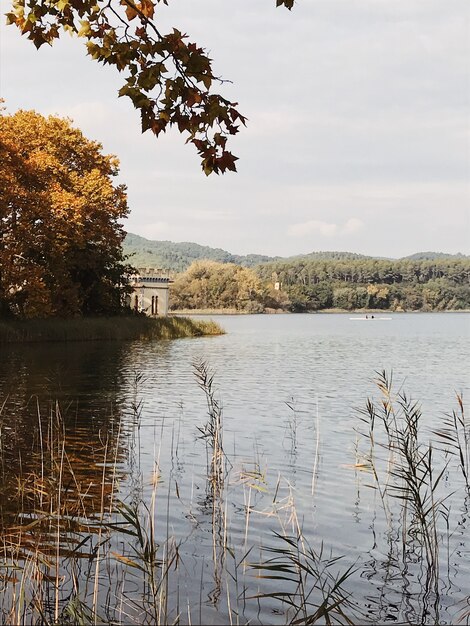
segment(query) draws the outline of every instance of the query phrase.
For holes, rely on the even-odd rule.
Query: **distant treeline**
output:
[[[470,308],[470,260],[466,258],[443,258],[432,260],[399,260],[395,261],[365,258],[319,260],[306,258],[260,264],[253,269],[210,261],[198,261],[176,278],[171,299],[173,309],[235,308],[241,311],[260,312],[267,309],[279,309],[294,312],[316,311],[333,308],[349,310],[358,309],[377,309],[401,311],[461,310]]]
[[[339,308],[349,310],[363,308],[398,310],[445,310],[470,308],[470,259],[442,259],[432,260],[400,260],[394,261],[371,259],[366,259],[347,261],[301,261],[285,263],[270,263],[257,267],[257,274],[264,281],[278,282],[280,289],[286,292],[290,302],[290,310],[297,311],[319,310],[327,308]]]
[[[276,280],[280,281],[286,285],[303,284],[317,284],[324,281],[341,281],[346,283],[365,284],[382,283],[390,285],[400,283],[425,283],[429,281],[444,278],[455,284],[470,284],[470,259],[453,259],[445,258],[436,260],[388,260],[374,259],[334,260],[324,261],[300,259],[288,262],[277,262],[264,264],[257,267],[257,273],[262,278],[270,280],[276,275]]]

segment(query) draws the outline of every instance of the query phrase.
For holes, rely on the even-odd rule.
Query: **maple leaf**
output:
[[[122,11],[115,11],[107,0],[10,0],[12,8],[7,14],[7,24],[14,24],[38,48],[57,39],[62,31],[76,34],[86,41],[87,52],[93,59],[127,73],[124,84],[119,91],[119,96],[129,97],[141,113],[142,133],[151,128],[156,136],[168,126],[176,126],[180,132],[189,134],[188,142],[197,145],[192,140],[197,134],[205,146],[198,150],[205,173],[235,171],[235,164],[224,152],[229,137],[239,132],[239,125],[246,126],[246,118],[237,109],[238,104],[229,101],[215,91],[215,85],[225,82],[213,73],[212,62],[203,47],[188,39],[188,35],[176,28],[166,34],[162,33],[155,19],[156,2],[167,4],[167,0],[119,0]],[[284,6],[290,10],[294,5],[294,0],[276,0],[276,6]],[[211,151],[220,152],[220,147],[224,151],[220,157],[209,158]],[[165,111],[165,117],[161,118],[161,111]],[[137,25],[131,28],[131,22]]]

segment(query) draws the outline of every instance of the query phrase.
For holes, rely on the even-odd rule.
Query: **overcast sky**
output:
[[[470,253],[470,3],[466,0],[299,0],[292,12],[274,6],[276,0],[171,0],[169,8],[159,4],[157,15],[168,31],[174,25],[210,51],[216,73],[234,82],[223,87],[224,96],[239,102],[239,109],[250,122],[232,142],[232,151],[240,157],[237,174],[204,176],[196,152],[175,129],[159,139],[141,134],[139,116],[128,99],[116,98],[124,77],[86,57],[83,44],[66,36],[52,47],[43,46],[39,51],[13,27],[2,24],[0,32],[0,91],[10,113],[20,108],[71,117],[88,137],[102,142],[105,152],[118,155],[121,163],[121,180],[127,184],[131,212],[125,229],[152,239],[192,241],[242,254],[292,255],[319,250],[345,250],[367,254],[397,257],[424,250]]]

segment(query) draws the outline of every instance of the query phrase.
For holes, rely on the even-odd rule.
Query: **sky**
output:
[[[400,257],[419,251],[470,252],[470,2],[461,0],[299,0],[292,11],[275,7],[275,0],[170,0],[169,6],[158,5],[156,19],[166,33],[176,27],[210,52],[216,74],[231,81],[221,88],[221,94],[239,103],[239,111],[248,118],[248,126],[232,139],[231,150],[238,156],[237,173],[205,177],[195,150],[175,128],[157,139],[148,133],[141,135],[139,116],[129,99],[116,97],[124,77],[88,58],[82,42],[66,35],[52,47],[42,46],[39,51],[13,26],[0,26],[0,92],[10,114],[21,108],[71,118],[87,137],[101,141],[104,152],[120,157],[120,182],[127,184],[130,213],[124,229],[151,239],[191,241],[241,254],[255,253],[286,256],[324,250],[339,250],[386,257]],[[3,0],[1,9],[8,10],[8,0]]]

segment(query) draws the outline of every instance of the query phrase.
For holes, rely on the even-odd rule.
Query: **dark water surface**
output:
[[[394,388],[403,390],[421,405],[420,438],[424,445],[436,440],[433,432],[457,406],[456,392],[462,394],[465,403],[470,391],[469,360],[470,314],[388,314],[362,322],[347,314],[228,316],[214,318],[228,331],[224,336],[159,342],[38,344],[1,347],[0,392],[3,479],[1,496],[4,537],[24,518],[29,523],[40,516],[37,494],[19,496],[17,475],[26,476],[37,486],[44,477],[44,439],[60,422],[66,442],[69,486],[66,495],[72,506],[80,481],[88,479],[88,491],[77,506],[77,527],[62,530],[80,536],[82,520],[97,534],[106,512],[116,522],[114,501],[131,505],[145,500],[152,512],[158,544],[172,537],[178,546],[178,560],[170,570],[168,588],[167,615],[184,623],[286,623],[286,606],[275,599],[252,599],[256,594],[285,590],[285,583],[256,577],[260,572],[248,566],[271,557],[260,548],[283,545],[275,534],[301,535],[318,551],[323,543],[324,554],[344,557],[333,567],[336,574],[353,565],[356,570],[344,584],[353,597],[356,623],[436,623],[468,623],[470,584],[468,524],[468,501],[457,457],[441,453],[436,442],[436,470],[449,463],[439,485],[439,497],[448,499],[436,522],[440,555],[438,585],[423,592],[426,567],[419,547],[424,542],[417,533],[403,543],[398,500],[387,516],[372,474],[365,466],[370,445],[357,431],[366,429],[358,412],[368,397],[381,397],[373,381],[377,371],[393,372]],[[115,533],[98,557],[99,602],[115,604],[110,621],[153,623],[139,608],[137,599],[143,584],[138,570],[125,575],[122,557],[112,569],[109,553],[125,555],[133,537]],[[207,420],[207,401],[195,378],[193,362],[204,360],[214,374],[215,395],[222,407],[226,477],[216,505],[207,476],[207,452],[199,430]],[[378,466],[386,471],[387,453],[379,453]],[[64,455],[58,447],[54,461],[65,467]],[[83,600],[88,603],[94,588],[83,588]]]

